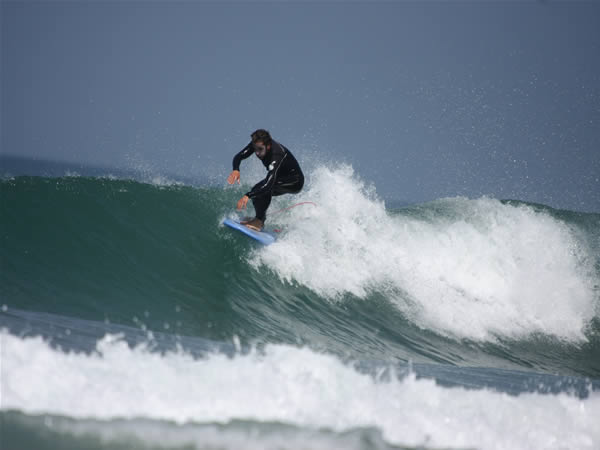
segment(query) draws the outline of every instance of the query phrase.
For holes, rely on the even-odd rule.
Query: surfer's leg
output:
[[[273,196],[277,196],[290,193],[297,193],[303,188],[304,178],[297,178],[295,179],[278,181],[275,185],[272,192],[264,195],[252,198],[252,201],[254,206],[256,218],[259,219],[264,226],[266,219],[266,212],[270,205]]]
[[[290,193],[295,194],[301,191],[304,183],[304,178],[302,177],[300,178],[286,179],[279,181],[277,181],[273,189],[273,195],[277,196]]]
[[[270,193],[264,195],[252,198],[252,201],[254,206],[256,218],[260,220],[264,223],[266,219],[266,212],[271,202],[272,196]]]

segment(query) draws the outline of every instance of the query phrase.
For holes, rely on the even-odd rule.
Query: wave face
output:
[[[323,166],[313,171],[302,194],[275,198],[266,227],[278,230],[277,243],[265,248],[221,225],[223,218],[234,215],[233,205],[244,190],[86,177],[17,177],[0,181],[0,340],[2,360],[1,418],[10,447],[83,448],[395,448],[399,446],[503,448],[598,448],[600,437],[596,424],[600,411],[600,214],[561,211],[538,205],[492,199],[451,198],[392,210],[346,166],[333,170]]]

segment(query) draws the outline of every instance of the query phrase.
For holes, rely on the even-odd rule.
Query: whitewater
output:
[[[309,172],[303,193],[274,199],[267,227],[279,229],[277,242],[265,248],[220,225],[225,217],[238,217],[232,205],[247,186],[227,188],[107,176],[6,177],[1,181],[0,362],[0,423],[6,448],[359,448],[479,448],[483,449],[592,448],[600,447],[600,214],[557,210],[547,206],[490,198],[449,198],[392,209],[350,166],[321,166]]]
[[[422,326],[462,338],[489,340],[495,335],[517,338],[538,332],[572,340],[584,340],[584,329],[589,318],[595,315],[596,302],[594,269],[585,242],[577,239],[577,232],[564,223],[526,207],[517,207],[486,198],[471,200],[464,198],[445,199],[430,203],[423,212],[417,208],[409,214],[390,214],[375,196],[374,190],[354,181],[351,166],[337,171],[317,170],[314,189],[300,198],[317,198],[321,207],[309,212],[297,209],[291,212],[285,224],[290,231],[278,245],[260,252],[251,259],[271,268],[284,280],[298,282],[329,298],[349,293],[362,299],[371,291],[384,289],[387,297],[408,317]]]

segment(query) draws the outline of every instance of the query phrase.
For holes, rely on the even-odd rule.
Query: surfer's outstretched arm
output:
[[[234,156],[232,164],[233,166],[233,170],[229,176],[228,175],[227,181],[229,184],[233,184],[237,181],[240,185],[240,173],[239,169],[241,161],[249,157],[253,152],[252,144],[251,142]]]
[[[245,159],[246,159],[252,155],[254,151],[252,146],[252,142],[251,142],[246,146],[238,153],[234,156],[232,164],[233,166],[233,170],[235,171],[239,171],[241,161]]]

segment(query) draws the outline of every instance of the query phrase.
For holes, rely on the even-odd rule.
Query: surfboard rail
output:
[[[223,224],[231,228],[239,231],[253,239],[265,245],[269,245],[275,242],[275,236],[268,232],[264,231],[256,231],[249,228],[232,219],[227,218],[223,222]]]

